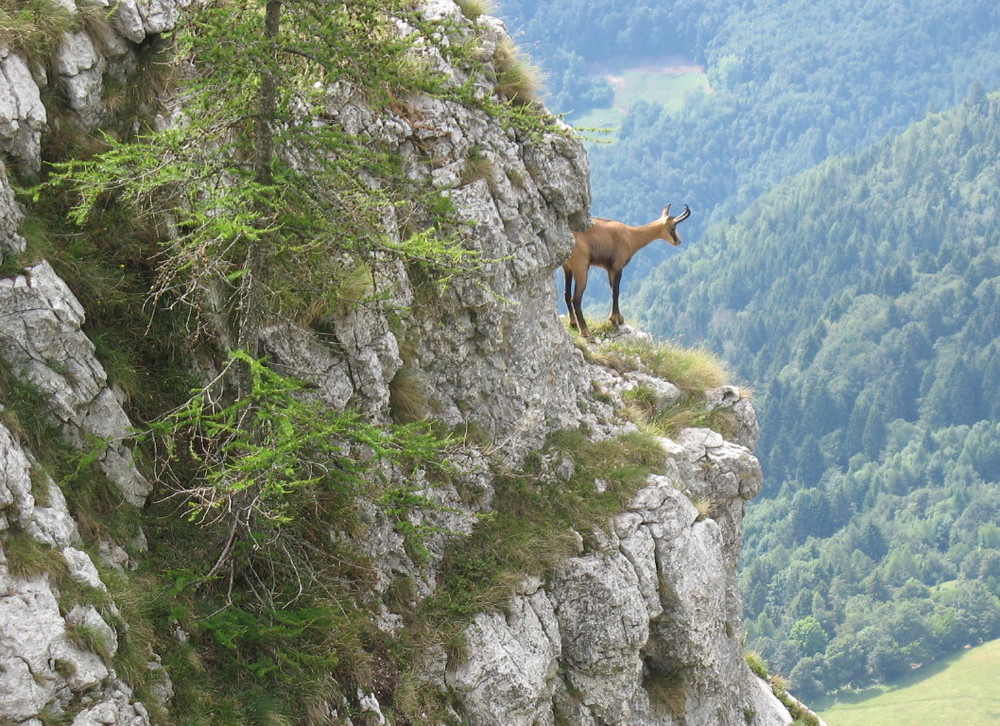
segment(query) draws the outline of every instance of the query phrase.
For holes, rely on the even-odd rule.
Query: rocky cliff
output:
[[[347,86],[329,89],[328,117],[351,134],[390,146],[409,177],[450,197],[472,245],[489,261],[474,279],[458,277],[428,305],[402,265],[391,270],[385,290],[402,325],[378,305],[342,309],[322,333],[275,319],[261,333],[271,366],[307,382],[328,406],[358,408],[374,419],[390,417],[394,383],[403,372],[419,386],[426,413],[452,430],[481,430],[480,443],[468,439],[448,455],[458,473],[421,491],[438,509],[408,515],[414,524],[434,525],[419,558],[381,503],[367,502],[365,523],[353,535],[372,568],[363,581],[372,621],[388,638],[406,639],[407,609],[441,590],[450,543],[474,531],[495,506],[503,477],[543,451],[532,487],[557,487],[581,470],[571,456],[546,461],[545,445],[554,431],[582,431],[594,441],[608,441],[637,428],[625,404],[639,390],[663,409],[679,403],[681,391],[634,365],[610,367],[577,346],[556,315],[553,274],[573,244],[570,230],[588,224],[588,165],[582,145],[555,120],[536,136],[513,129],[479,108],[416,92],[405,98],[405,113],[391,106],[374,112]],[[464,629],[461,653],[432,642],[422,644],[416,673],[445,706],[426,723],[515,724],[789,724],[793,718],[743,660],[741,600],[735,579],[744,507],[761,487],[761,472],[752,452],[757,436],[753,408],[738,388],[717,387],[698,395],[699,407],[730,412],[729,440],[709,428],[687,427],[659,440],[658,462],[620,512],[572,534],[569,552],[551,567],[517,580],[502,605],[473,614]],[[0,458],[0,533],[0,723],[170,724],[181,672],[162,667],[155,644],[140,656],[142,679],[129,672],[120,652],[139,627],[115,582],[132,577],[147,545],[141,513],[162,497],[135,463],[127,397],[110,381],[85,330],[87,312],[46,259],[27,253],[20,228],[24,210],[15,200],[7,170],[0,166],[0,371]],[[22,179],[40,172],[51,111],[41,99],[61,98],[60,121],[84,130],[99,126],[108,111],[101,92],[110,77],[129,82],[141,61],[141,49],[185,18],[181,0],[133,0],[106,6],[105,23],[65,32],[46,66],[0,46],[0,143]],[[374,676],[317,710],[290,716],[307,723],[411,723],[419,716],[396,717],[394,687]],[[138,525],[122,530],[79,521],[72,504],[84,465],[113,484],[121,504],[140,512]],[[483,15],[469,20],[451,0],[434,0],[421,6],[424,20],[447,20],[451,39],[474,39],[487,59],[507,37],[501,22]],[[449,67],[444,55],[426,48],[432,63],[483,93],[493,93],[490,72]],[[79,452],[75,470],[48,466],[37,447],[47,444]],[[414,584],[405,608],[385,596],[402,578]],[[607,487],[612,471],[590,478],[595,497]],[[471,179],[464,168],[472,156],[486,161]],[[190,635],[176,622],[171,637],[184,642]],[[626,333],[623,341],[647,345],[640,335]],[[58,5],[80,13],[71,0]]]

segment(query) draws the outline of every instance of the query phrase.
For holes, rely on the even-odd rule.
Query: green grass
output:
[[[690,95],[709,90],[707,76],[703,73],[691,71],[677,73],[664,70],[644,67],[611,72],[610,76],[615,95],[611,108],[595,109],[572,120],[572,125],[578,129],[619,127],[628,111],[636,102],[643,101],[662,104],[668,111],[676,111],[683,107]]]
[[[837,701],[819,714],[829,726],[908,726],[915,723],[924,726],[991,726],[1000,722],[1000,681],[996,678],[1000,661],[1000,639],[942,660],[909,674],[894,685],[871,688],[852,695],[840,696]]]
[[[440,626],[451,620],[459,630],[479,611],[501,609],[512,598],[516,586],[526,575],[544,575],[562,558],[575,554],[578,540],[573,532],[587,533],[606,525],[611,516],[624,510],[628,500],[645,484],[648,473],[660,470],[665,456],[657,440],[637,432],[616,438],[593,442],[581,431],[560,431],[553,434],[546,449],[531,456],[524,470],[497,477],[494,510],[482,518],[472,536],[454,541],[446,554],[443,570],[445,576],[436,594],[421,605],[428,621]],[[573,468],[566,481],[548,468],[544,461],[572,460]],[[600,478],[604,490],[597,490],[595,483]]]

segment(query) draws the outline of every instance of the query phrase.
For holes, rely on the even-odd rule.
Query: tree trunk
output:
[[[277,39],[279,34],[282,5],[282,0],[268,0],[265,7],[264,26],[264,55],[261,59],[261,83],[258,95],[258,106],[252,134],[254,181],[261,187],[273,185],[274,127],[277,110],[277,78],[278,50]],[[266,237],[248,241],[245,265],[239,296],[237,316],[237,347],[246,351],[253,357],[259,357],[262,291],[261,284],[267,242]],[[272,223],[273,209],[264,202],[258,202],[259,226],[264,229]]]

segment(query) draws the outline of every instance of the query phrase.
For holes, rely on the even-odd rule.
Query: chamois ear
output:
[[[663,209],[661,214],[661,218],[665,219],[669,217],[669,213],[671,206],[672,203],[668,203]]]

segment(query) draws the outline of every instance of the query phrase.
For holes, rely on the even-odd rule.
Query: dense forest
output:
[[[974,97],[960,107],[929,119],[857,156],[833,160],[771,192],[731,224],[712,227],[698,250],[652,275],[651,281],[680,266],[683,282],[664,284],[654,305],[677,311],[676,317],[646,317],[648,327],[663,336],[681,330],[723,353],[757,388],[763,436],[758,450],[769,482],[770,498],[749,509],[743,582],[750,645],[791,676],[804,695],[889,678],[957,647],[1000,635],[1000,491],[1000,400],[988,393],[1000,378],[1000,215],[1000,95]]]
[[[1000,376],[1000,184],[1000,59],[1000,7],[988,2],[924,3],[918,10],[893,0],[817,3],[790,0],[778,3],[675,3],[653,9],[644,4],[591,7],[571,21],[565,4],[507,2],[521,13],[509,20],[528,40],[552,33],[538,48],[545,69],[562,67],[549,58],[579,56],[576,67],[593,69],[598,61],[638,64],[650,54],[682,54],[705,67],[713,89],[675,113],[647,102],[632,107],[615,144],[591,146],[594,213],[634,223],[648,221],[665,201],[684,200],[696,210],[680,254],[652,245],[629,266],[623,312],[659,337],[677,339],[716,350],[754,387],[764,436],[758,449],[767,482],[764,496],[749,507],[742,578],[750,649],[756,649],[806,697],[886,680],[957,648],[1000,635],[1000,399],[990,394]],[[553,102],[584,108],[563,75],[549,72]],[[599,103],[599,83],[576,85]]]
[[[834,155],[854,152],[923,117],[928,110],[942,110],[960,102],[975,84],[1000,78],[1000,6],[991,0],[929,1],[916,6],[897,0],[844,0],[822,3],[801,0],[722,2],[718,0],[680,0],[669,2],[502,0],[501,11],[511,30],[544,70],[550,105],[556,112],[581,111],[608,98],[599,71],[608,66],[640,65],[650,59],[680,56],[705,67],[712,89],[674,114],[653,103],[638,103],[630,110],[613,145],[590,145],[595,215],[637,224],[652,220],[666,202],[685,202],[695,211],[684,238],[696,239],[709,222],[732,216],[777,183]],[[672,253],[665,245],[653,245],[630,267],[622,288],[634,287],[650,268]]]

